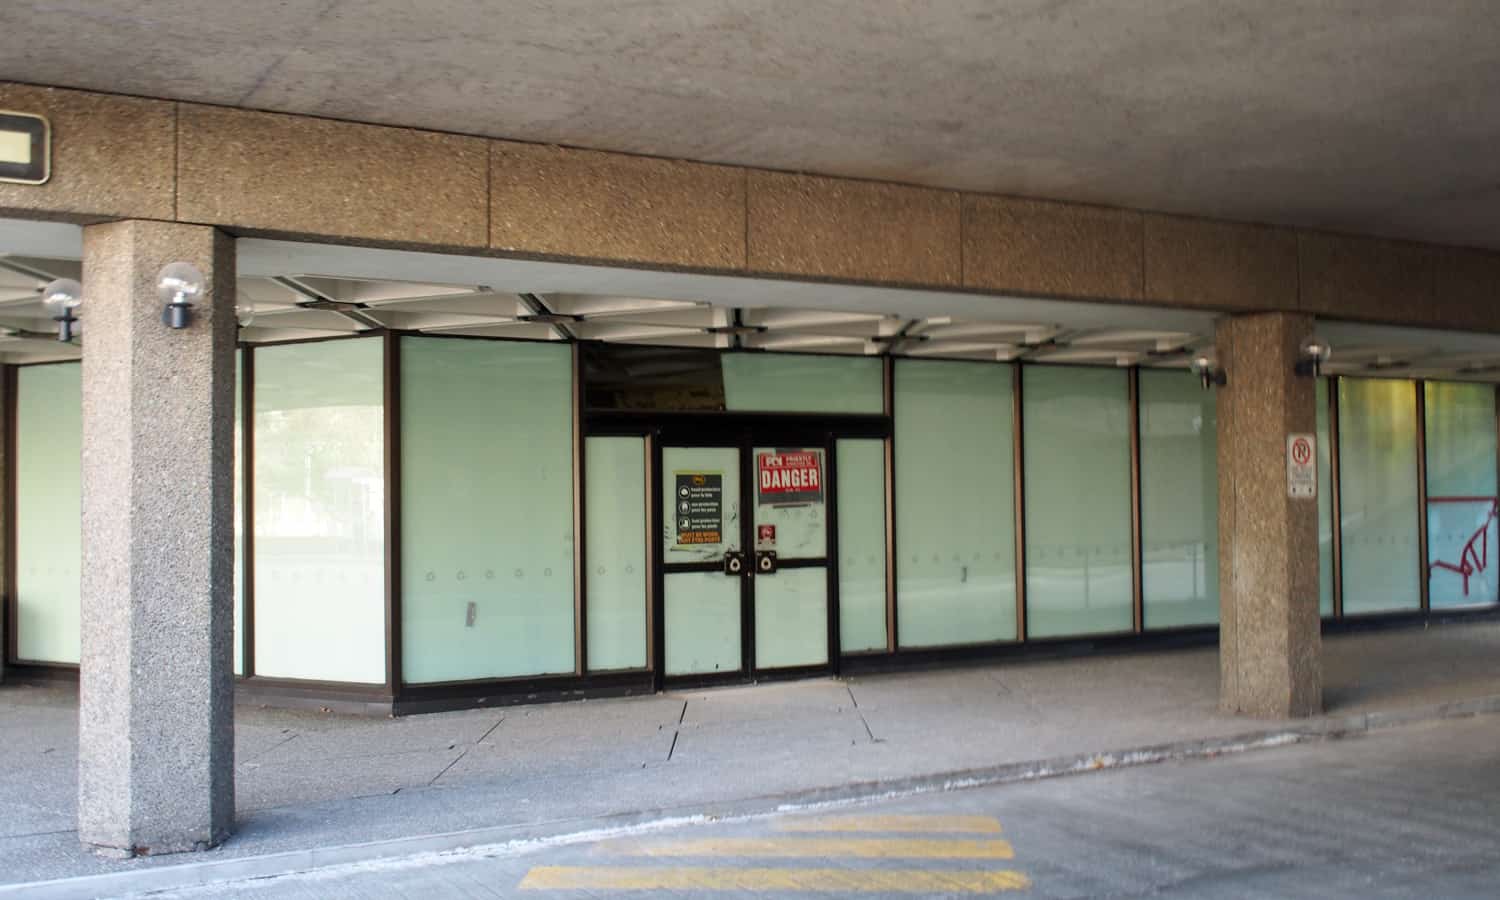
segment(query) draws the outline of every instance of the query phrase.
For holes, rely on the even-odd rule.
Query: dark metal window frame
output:
[[[1130,646],[1211,642],[1217,625],[1151,629],[1145,615],[1142,545],[1140,398],[1139,366],[1126,369],[1129,412],[1131,541],[1133,622],[1130,630],[1116,633],[1036,638],[1027,636],[1025,489],[1023,398],[1026,369],[1049,363],[1007,362],[1013,372],[1011,396],[1017,638],[1009,640],[932,648],[901,648],[899,634],[895,415],[895,358],[883,357],[883,411],[859,414],[587,410],[579,342],[572,342],[572,436],[574,553],[574,670],[571,674],[508,677],[416,684],[402,682],[400,343],[402,338],[539,343],[523,339],[373,330],[364,333],[241,345],[240,432],[243,549],[242,688],[252,694],[324,706],[330,701],[353,707],[401,713],[654,691],[662,685],[663,624],[658,540],[661,511],[657,479],[664,441],[686,429],[710,435],[737,432],[749,441],[776,434],[820,434],[826,447],[829,513],[829,664],[817,671],[852,672]],[[385,680],[378,684],[265,677],[255,673],[254,478],[255,357],[257,348],[339,340],[382,340],[385,525]],[[640,437],[645,448],[646,666],[595,672],[588,667],[586,442],[589,437]],[[838,647],[836,454],[839,439],[874,439],[883,441],[886,574],[886,649],[843,653]],[[1421,577],[1421,610],[1347,615],[1343,610],[1338,377],[1329,377],[1328,384],[1331,531],[1333,615],[1323,619],[1325,629],[1431,617],[1426,546],[1426,379],[1412,379],[1416,396],[1418,506]],[[79,364],[71,360],[0,366],[0,397],[6,406],[3,574],[6,664],[38,674],[77,672],[76,664],[37,662],[16,659],[18,613],[16,477],[18,370],[27,366]],[[1497,603],[1436,611],[1445,617],[1495,613]],[[1500,386],[1490,385],[1495,399],[1500,440]],[[798,670],[764,672],[761,677],[804,674]]]

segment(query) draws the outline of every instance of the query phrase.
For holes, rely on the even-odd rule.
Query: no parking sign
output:
[[[1301,499],[1316,499],[1317,486],[1316,447],[1314,434],[1289,434],[1287,440],[1287,473],[1289,497]]]

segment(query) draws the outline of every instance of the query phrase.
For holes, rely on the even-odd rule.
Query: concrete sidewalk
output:
[[[1329,637],[1325,642],[1326,716],[1290,724],[1224,716],[1217,712],[1217,656],[1215,648],[1023,663],[666,694],[649,697],[450,713],[383,720],[240,707],[237,714],[238,834],[213,853],[116,861],[82,851],[73,832],[76,773],[76,695],[69,687],[0,686],[0,885],[112,872],[138,872],[286,853],[286,865],[307,865],[315,848],[329,861],[341,857],[324,849],[430,835],[445,837],[390,846],[389,853],[463,845],[461,832],[478,829],[470,844],[540,836],[693,813],[721,814],[772,809],[779,804],[940,787],[955,772],[981,782],[1028,776],[1038,769],[1096,766],[1098,757],[1151,747],[1155,756],[1216,751],[1246,738],[1276,743],[1278,734],[1360,730],[1371,721],[1500,709],[1500,622],[1480,622]]]

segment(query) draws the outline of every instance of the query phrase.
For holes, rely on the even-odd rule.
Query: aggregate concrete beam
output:
[[[1305,232],[1299,234],[1300,310],[1318,315],[1439,327],[1444,324],[1434,304],[1438,254],[1433,247],[1401,242]]]
[[[745,268],[745,171],[740,169],[670,160],[498,141],[491,143],[490,246],[497,250],[726,270]]]
[[[158,222],[124,221],[85,228],[83,269],[89,349],[83,360],[82,637],[79,731],[79,836],[85,843],[123,854],[154,854],[211,847],[229,835],[234,814],[232,633],[233,617],[234,252],[232,240],[212,228]],[[193,263],[210,279],[210,292],[195,307],[190,326],[179,331],[163,325],[155,281],[160,267],[175,260]]]
[[[488,141],[449,134],[186,104],[180,105],[177,180],[179,221],[363,241],[479,248],[487,246],[488,198]]]
[[[966,287],[1014,293],[1097,299],[1139,300],[1143,295],[1142,217],[1139,212],[1014,198],[970,195],[963,199],[963,282]]]
[[[1447,326],[1493,332],[1500,331],[1500,285],[1500,255],[1488,252],[1457,249],[1444,249],[1437,252],[1433,304],[1433,317]]]
[[[1298,288],[1297,233],[1285,229],[1152,214],[1145,216],[1144,249],[1145,299],[1154,302],[1238,311],[1296,309]]]
[[[0,82],[0,109],[45,115],[51,124],[52,177],[43,185],[0,184],[0,215],[96,221],[116,217],[172,219],[174,215],[176,104],[170,102]]]
[[[886,283],[955,287],[962,282],[960,194],[892,184],[759,171],[749,172],[747,225],[749,269],[759,272]]]

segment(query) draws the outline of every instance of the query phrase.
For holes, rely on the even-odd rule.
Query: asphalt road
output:
[[[170,896],[253,898],[528,898],[545,900],[662,894],[678,897],[968,896],[1234,898],[1495,898],[1500,887],[1500,716],[1401,728],[1358,739],[1307,744],[1234,756],[813,810],[741,821],[703,822],[573,844],[419,857],[369,866],[207,888]]]

